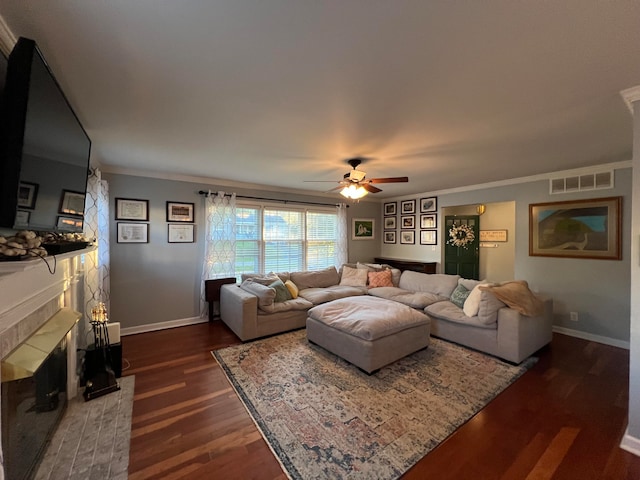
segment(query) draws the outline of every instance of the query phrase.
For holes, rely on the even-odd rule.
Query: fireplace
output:
[[[32,478],[40,459],[66,408],[67,400],[75,396],[78,390],[77,360],[76,356],[78,325],[84,301],[84,255],[95,255],[92,249],[57,256],[57,268],[51,273],[42,261],[13,262],[9,265],[0,263],[0,357],[2,361],[0,416],[2,435],[2,448],[0,477],[8,480]]]

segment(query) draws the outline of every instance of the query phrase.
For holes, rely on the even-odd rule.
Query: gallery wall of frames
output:
[[[422,245],[437,245],[438,232],[437,211],[437,196],[421,198],[419,201],[415,199],[383,203],[383,243],[388,244],[414,244],[418,242]]]

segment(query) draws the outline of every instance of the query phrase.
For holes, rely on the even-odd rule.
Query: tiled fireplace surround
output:
[[[4,358],[64,306],[80,312],[84,312],[84,255],[96,255],[92,248],[56,256],[54,273],[50,273],[46,264],[40,259],[17,262],[8,262],[0,263],[0,358]],[[76,370],[76,348],[67,348],[68,371],[67,386],[67,398],[71,399],[77,395],[78,381]],[[68,333],[67,339],[70,346],[76,346],[77,326]],[[0,480],[5,478],[3,457],[0,456],[1,465],[0,472]],[[54,269],[54,258],[47,259],[51,269]]]

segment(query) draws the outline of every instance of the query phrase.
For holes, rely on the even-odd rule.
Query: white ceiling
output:
[[[633,119],[618,92],[640,84],[640,1],[623,0],[499,1],[427,0],[107,0],[0,0],[0,14],[13,35],[35,38],[93,141],[93,157],[104,165],[208,177],[322,192],[334,186],[329,183],[304,183],[308,180],[338,180],[350,169],[343,160],[356,154],[373,158],[360,167],[371,177],[410,176],[409,184],[386,184],[376,198],[431,191],[631,159]]]

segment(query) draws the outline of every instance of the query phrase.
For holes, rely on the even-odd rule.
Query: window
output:
[[[334,265],[337,248],[337,213],[329,211],[282,208],[267,206],[246,206],[237,206],[236,213],[236,263],[235,268],[237,279],[243,273],[319,270]]]

